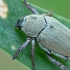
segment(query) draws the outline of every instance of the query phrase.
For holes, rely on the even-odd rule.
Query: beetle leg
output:
[[[29,4],[26,0],[24,0],[24,3],[27,8],[32,12],[35,14],[39,14],[34,7]]]
[[[53,58],[52,57],[51,55],[47,53],[46,55],[50,61],[60,68],[62,70],[68,70],[67,67],[65,67],[62,63],[58,61]]]
[[[53,12],[54,11],[50,11],[47,15],[48,16],[52,16]]]
[[[13,60],[16,58],[23,48],[25,48],[31,40],[31,38],[26,38],[28,39],[24,42],[26,43],[23,43],[21,47],[19,47],[14,56],[12,59]]]
[[[32,70],[35,70],[35,64],[34,53],[34,49],[35,43],[35,39],[33,39],[32,42],[31,52],[32,64]]]
[[[43,14],[43,16],[50,16],[48,17],[52,16],[53,12],[54,11],[51,11],[47,14]]]

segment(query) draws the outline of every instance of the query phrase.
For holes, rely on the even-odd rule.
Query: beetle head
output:
[[[26,19],[25,18],[22,18],[18,19],[18,20],[15,26],[19,29],[21,29],[25,23],[26,21]],[[23,24],[22,25],[22,23],[23,23]]]
[[[40,32],[45,26],[46,24],[44,19],[43,16],[34,14],[30,15],[29,15],[22,18],[17,21],[16,26],[17,27],[23,31],[27,36],[32,37],[37,37]]]

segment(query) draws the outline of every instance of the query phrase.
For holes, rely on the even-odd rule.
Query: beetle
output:
[[[37,39],[37,41],[40,46],[46,53],[46,55],[50,61],[56,65],[62,70],[68,70],[66,66],[65,66],[60,62],[55,59],[51,56],[51,53],[55,54],[55,55],[60,57],[60,56],[65,59],[68,60],[68,58],[70,55],[70,31],[67,27],[51,16],[52,13],[48,14],[49,15],[44,14],[40,15],[33,6],[32,6],[25,0],[24,1],[24,3],[28,9],[34,13],[35,14],[29,15],[19,19],[16,24],[16,28],[17,27],[23,31],[27,36],[27,41],[26,39],[25,43],[21,44],[23,45],[19,47],[14,56],[12,59],[14,60],[16,58],[23,48],[25,48],[31,41],[32,43],[31,51],[32,63],[32,70],[35,70],[35,66],[34,53],[35,42]]]

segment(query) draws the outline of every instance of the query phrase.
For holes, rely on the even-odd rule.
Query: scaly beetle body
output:
[[[46,51],[46,49],[50,50],[63,55],[66,56],[70,56],[70,42],[69,44],[70,40],[70,30],[65,26],[55,19],[55,18],[47,16],[41,15],[37,15],[33,14],[35,15],[30,15],[25,17],[21,20],[24,20],[20,23],[22,24],[17,24],[17,26],[20,25],[22,30],[27,36],[32,37],[36,37],[38,42],[39,43],[41,48]]]
[[[58,21],[54,18],[50,16],[46,16],[45,14],[41,15],[39,15],[37,11],[29,4],[25,1],[27,0],[24,0],[24,1],[26,5],[31,11],[35,13],[36,14],[26,16],[18,20],[17,25],[16,23],[16,27],[17,27],[23,31],[27,36],[28,37],[27,41],[23,44],[22,45],[17,51],[13,58],[14,59],[15,59],[21,50],[27,46],[30,41],[32,41],[32,48],[31,52],[32,50],[31,56],[32,54],[32,63],[33,65],[32,70],[35,70],[35,66],[34,55],[34,51],[35,39],[36,39],[42,49],[45,51],[48,58],[48,59],[59,67],[62,69],[60,70],[68,70],[64,65],[50,56],[51,52],[53,52],[59,54],[63,56],[64,56],[67,60],[70,55],[70,30],[65,26]]]

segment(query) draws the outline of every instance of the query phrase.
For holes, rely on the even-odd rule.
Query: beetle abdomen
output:
[[[52,51],[56,52],[65,56],[70,56],[70,30],[65,26],[55,19],[51,17],[47,17],[49,16],[45,17],[47,22],[47,27],[41,32],[37,38],[38,43],[39,43],[44,50],[47,51],[44,49],[48,49]],[[43,46],[44,47],[42,47],[42,46]]]

